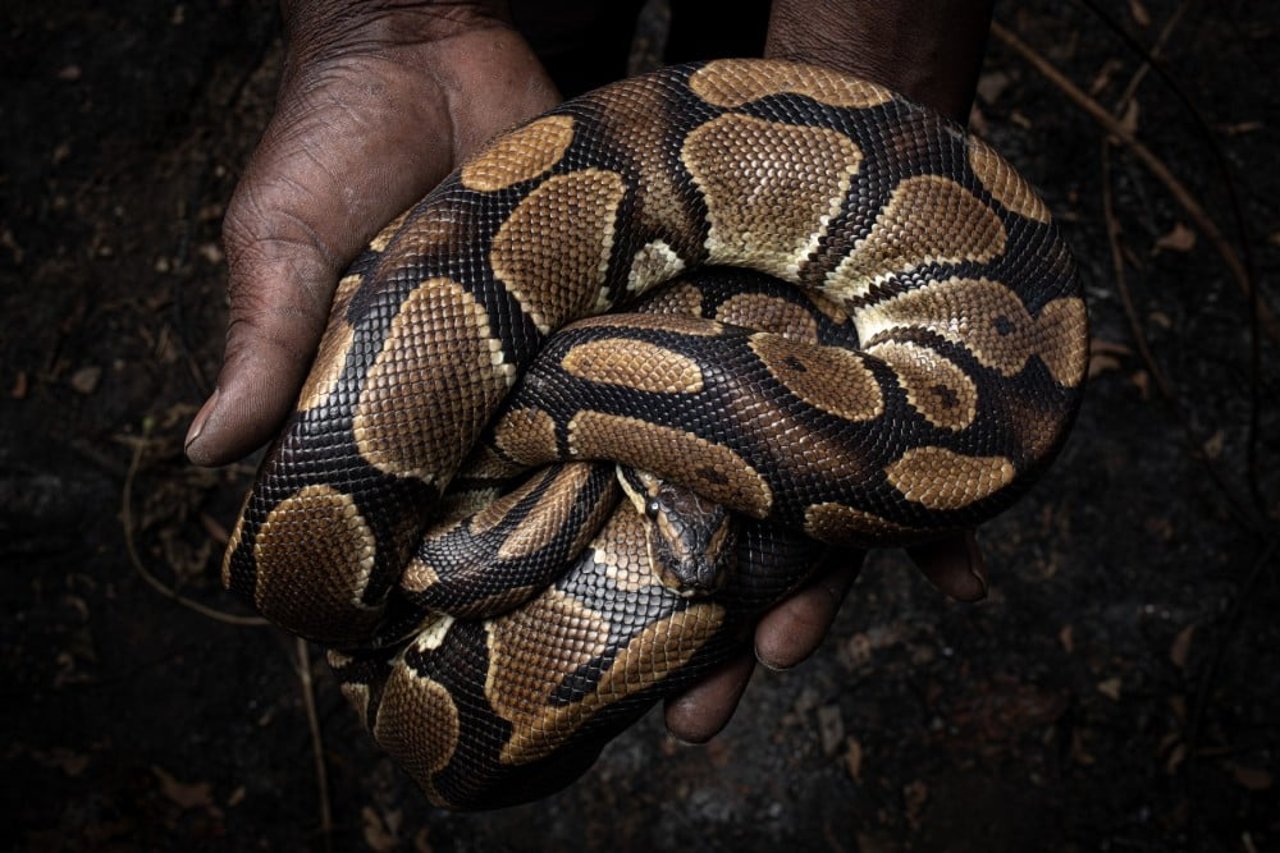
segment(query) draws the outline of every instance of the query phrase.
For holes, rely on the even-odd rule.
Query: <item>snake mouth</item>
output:
[[[683,598],[693,599],[707,596],[724,587],[730,572],[730,568],[726,561],[704,558],[671,562],[655,557],[651,542],[650,558],[653,564],[655,573],[662,584]]]

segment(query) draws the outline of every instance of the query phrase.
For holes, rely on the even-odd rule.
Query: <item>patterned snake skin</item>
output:
[[[1042,201],[1000,156],[955,125],[879,86],[822,69],[765,60],[726,60],[667,69],[600,89],[502,136],[381,233],[342,280],[317,360],[287,426],[267,456],[228,549],[223,580],[281,626],[334,648],[329,660],[372,733],[440,806],[477,809],[537,798],[577,777],[609,738],[733,650],[760,611],[801,583],[820,543],[877,547],[917,542],[981,523],[1006,507],[1047,467],[1064,438],[1079,401],[1087,352],[1087,318],[1071,259]],[[713,586],[683,587],[654,566],[653,525],[623,497],[613,465],[732,510],[736,534],[723,540],[729,569]],[[702,276],[712,266],[755,271]]]

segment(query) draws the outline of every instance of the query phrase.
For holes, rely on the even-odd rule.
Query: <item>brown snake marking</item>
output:
[[[1086,316],[1071,260],[1042,201],[1001,157],[957,127],[873,84],[810,67],[767,61],[730,60],[664,70],[586,95],[502,137],[380,234],[342,280],[327,331],[296,411],[269,453],[233,534],[223,578],[279,625],[334,647],[331,664],[372,733],[438,804],[465,809],[534,799],[577,776],[607,741],[649,706],[721,660],[756,614],[800,583],[820,541],[868,546],[909,543],[978,524],[1010,504],[1052,461],[1078,406],[1087,348]],[[650,564],[641,517],[621,500],[610,469],[578,460],[623,460],[762,522],[741,522],[733,571],[723,589],[691,598],[663,585]],[[754,273],[657,287],[680,273],[718,265],[745,266],[787,282],[762,282]],[[648,313],[592,317],[652,292]],[[520,471],[552,461],[568,464],[527,480]]]

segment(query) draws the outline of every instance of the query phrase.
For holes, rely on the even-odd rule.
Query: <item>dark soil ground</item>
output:
[[[328,791],[319,788],[297,642],[275,630],[221,622],[157,592],[142,571],[205,607],[245,614],[217,580],[220,551],[253,464],[206,472],[185,464],[180,440],[218,365],[225,313],[219,216],[270,109],[282,50],[271,2],[5,3],[0,52],[0,539],[4,688],[0,826],[15,850],[323,847],[321,799],[332,803],[332,846],[438,850],[645,849],[980,850],[1280,850],[1280,595],[1276,568],[1279,433],[1276,325],[1265,317],[1259,341],[1260,384],[1253,384],[1249,299],[1193,208],[1222,232],[1226,254],[1251,267],[1271,307],[1280,255],[1279,6],[1245,0],[1205,3],[1146,0],[1105,4],[1127,35],[1154,50],[1204,123],[1104,20],[1080,3],[999,3],[997,21],[1104,108],[1169,171],[1161,175],[1129,140],[1108,144],[1105,129],[1004,38],[993,37],[974,123],[1043,189],[1081,260],[1095,332],[1091,388],[1073,438],[1053,473],[1019,506],[982,531],[994,586],[977,606],[946,602],[895,553],[874,554],[823,649],[791,673],[759,672],[731,726],[704,749],[676,745],[653,714],[613,744],[582,782],[544,802],[491,814],[463,817],[435,811],[367,739],[315,650],[312,685]],[[1133,106],[1116,108],[1135,79]]]

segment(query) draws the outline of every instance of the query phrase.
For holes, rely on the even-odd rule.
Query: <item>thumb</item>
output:
[[[187,436],[186,455],[198,465],[224,464],[251,451],[275,433],[295,400],[322,334],[338,275],[381,226],[407,208],[494,133],[555,105],[559,95],[528,47],[513,30],[487,24],[438,39],[373,49],[354,37],[358,50],[340,49],[319,59],[311,58],[286,73],[277,110],[228,207],[223,229],[229,269],[229,324],[223,364],[216,390],[195,418]]]
[[[229,321],[223,362],[215,391],[193,421],[185,444],[188,457],[198,465],[223,464],[247,453],[268,440],[288,414],[310,364],[325,323],[339,273],[380,226],[418,198],[453,166],[442,93],[428,85],[416,84],[375,59],[349,60],[337,69],[312,68],[286,80],[276,113],[227,207],[223,236],[229,267]]]

